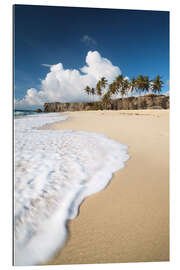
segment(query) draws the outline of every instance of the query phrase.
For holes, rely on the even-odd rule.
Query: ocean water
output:
[[[64,131],[48,130],[39,130],[36,128],[46,124],[60,121],[64,121],[68,118],[57,113],[27,115],[21,118],[15,118],[15,157],[14,161],[15,171],[15,183],[14,197],[15,201],[14,220],[15,265],[34,265],[42,263],[49,259],[57,250],[65,245],[67,238],[67,230],[66,225],[68,220],[72,219],[78,215],[79,206],[86,197],[105,188],[111,179],[114,172],[124,167],[129,157],[127,153],[127,146],[110,139],[102,134],[93,133],[82,131],[76,131],[68,130]]]
[[[14,113],[14,117],[20,117],[26,115],[38,114],[37,113],[36,111],[28,110],[16,110],[15,108]]]

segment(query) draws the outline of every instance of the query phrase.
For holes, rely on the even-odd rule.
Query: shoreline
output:
[[[103,133],[110,138],[128,146],[128,153],[131,157],[127,162],[125,167],[114,174],[108,186],[102,191],[87,197],[80,207],[78,216],[74,219],[68,222],[69,238],[64,248],[58,252],[54,258],[45,264],[51,265],[56,264],[76,264],[130,262],[165,261],[169,261],[169,166],[168,145],[169,129],[168,124],[169,110],[130,110],[126,111],[90,111],[68,112],[62,113],[68,116],[67,120],[60,123],[51,124],[43,127],[40,129],[83,130],[91,132]]]

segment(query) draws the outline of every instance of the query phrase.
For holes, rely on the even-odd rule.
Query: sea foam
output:
[[[51,258],[57,250],[63,247],[67,239],[67,230],[66,225],[68,220],[77,216],[79,206],[86,197],[105,188],[109,182],[114,172],[124,167],[125,163],[129,157],[127,153],[127,147],[120,143],[110,139],[102,134],[93,133],[82,131],[73,131],[39,130],[35,128],[54,122],[66,120],[67,116],[62,116],[58,113],[42,114],[36,115],[31,115],[15,120],[15,184],[14,182],[15,192],[14,196],[15,202],[14,240],[15,246],[15,265],[33,265],[42,263]]]

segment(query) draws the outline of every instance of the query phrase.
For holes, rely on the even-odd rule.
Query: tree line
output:
[[[164,84],[159,75],[158,75],[152,80],[149,79],[149,76],[146,76],[140,75],[135,78],[134,76],[130,81],[127,77],[124,77],[121,73],[120,75],[116,77],[114,81],[110,84],[108,85],[108,82],[106,78],[102,77],[97,83],[95,88],[92,88],[88,86],[86,86],[84,90],[86,94],[94,96],[96,95],[100,97],[102,97],[102,102],[104,103],[108,103],[113,95],[121,94],[122,98],[126,96],[128,92],[129,93],[140,93],[138,94],[146,93],[146,94],[150,92],[150,90],[154,93],[160,93],[162,89],[163,84]],[[107,90],[105,94],[103,90],[108,86]]]

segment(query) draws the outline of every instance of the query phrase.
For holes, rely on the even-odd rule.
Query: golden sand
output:
[[[93,132],[103,133],[109,137],[129,146],[128,151],[131,157],[127,162],[125,168],[115,173],[112,180],[106,189],[89,197],[82,203],[78,217],[68,223],[69,233],[69,238],[66,245],[48,264],[73,264],[127,262],[164,261],[169,261],[169,110],[140,110],[136,111],[94,111],[68,112],[63,114],[70,116],[68,120],[57,124],[50,125],[49,128],[64,130],[83,130]]]

